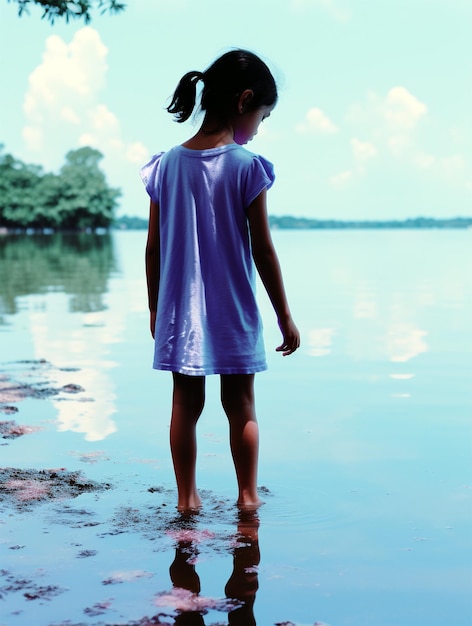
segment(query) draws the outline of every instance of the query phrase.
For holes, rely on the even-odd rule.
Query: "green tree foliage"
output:
[[[21,224],[26,228],[32,224],[34,220],[34,211],[36,195],[36,189],[40,181],[42,172],[41,168],[37,166],[27,165],[19,161],[9,154],[5,155],[0,153],[0,226],[8,226],[16,224]]]
[[[100,14],[108,13],[115,14],[122,11],[126,6],[126,4],[117,0],[53,0],[49,1],[41,0],[8,0],[8,2],[16,2],[18,5],[18,15],[21,16],[25,13],[29,13],[30,6],[39,6],[43,10],[42,19],[46,18],[53,24],[57,18],[63,18],[67,22],[71,19],[83,19],[85,23],[89,23],[92,18],[91,11],[95,8],[99,10]]]
[[[65,163],[58,174],[44,173],[41,167],[25,164],[0,150],[0,227],[15,230],[31,229],[36,230],[93,230],[99,228],[107,228],[113,220],[117,200],[121,193],[119,189],[110,188],[107,184],[105,176],[98,166],[103,154],[88,146],[67,153]]]

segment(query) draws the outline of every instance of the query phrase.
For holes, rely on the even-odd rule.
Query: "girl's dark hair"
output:
[[[197,83],[202,79],[203,85],[201,96],[201,108],[208,116],[221,123],[225,123],[230,116],[237,112],[237,106],[240,95],[247,89],[253,90],[253,97],[247,105],[246,110],[254,110],[264,106],[271,106],[276,103],[278,95],[275,81],[267,65],[254,53],[241,49],[237,49],[226,53],[220,57],[202,73],[197,71],[189,72],[182,77],[174,93],[171,103],[167,108],[168,112],[174,115],[177,122],[184,122],[190,117],[195,107],[197,92]]]

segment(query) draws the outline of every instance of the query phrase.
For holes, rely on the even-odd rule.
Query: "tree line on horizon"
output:
[[[367,229],[371,228],[380,229],[390,229],[394,228],[403,229],[413,228],[418,229],[445,228],[465,228],[472,227],[472,218],[464,217],[439,218],[419,216],[414,218],[410,218],[394,220],[393,219],[377,220],[351,220],[307,218],[285,215],[287,216],[269,216],[269,221],[272,228],[277,229]]]
[[[90,147],[84,147],[67,152],[64,164],[57,173],[44,172],[41,166],[24,163],[10,154],[5,154],[0,144],[0,228],[9,231],[19,231],[30,230],[38,232],[48,230],[54,231],[65,230],[74,231],[95,230],[99,228],[109,228],[113,221],[118,199],[122,190],[109,187],[104,174],[99,167],[99,161],[104,157],[99,151]]]
[[[270,227],[275,230],[323,230],[336,229],[340,230],[357,229],[420,229],[463,228],[472,228],[472,218],[463,217],[445,218],[419,217],[400,220],[362,220],[350,221],[330,219],[320,219],[300,217],[287,215],[283,216],[269,215],[269,221]],[[148,220],[137,216],[124,215],[115,219],[112,227],[121,230],[147,230]]]

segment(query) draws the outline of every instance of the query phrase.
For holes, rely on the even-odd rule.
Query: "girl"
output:
[[[254,373],[266,369],[261,320],[255,298],[255,264],[276,313],[283,340],[276,350],[288,356],[299,347],[300,338],[289,309],[277,256],[271,238],[266,207],[266,191],[274,182],[273,164],[241,147],[254,137],[261,122],[269,117],[277,101],[277,88],[273,77],[265,63],[251,52],[238,49],[222,55],[204,72],[192,71],[182,77],[167,109],[179,123],[188,120],[195,107],[198,82],[203,83],[200,102],[204,117],[200,130],[186,142],[154,157],[141,169],[141,176],[151,200],[146,256],[146,266],[151,332],[155,340],[154,368],[173,372],[173,396],[170,435],[170,443],[178,491],[178,511],[195,511],[202,505],[195,482],[196,448],[196,425],[205,403],[205,375],[221,374],[221,404],[229,421],[231,450],[239,489],[238,505],[243,508],[257,507],[260,503],[257,491],[258,431],[254,402]]]

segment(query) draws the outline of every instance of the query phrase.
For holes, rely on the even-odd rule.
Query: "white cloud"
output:
[[[390,124],[398,129],[409,130],[414,128],[421,117],[427,113],[427,106],[419,100],[404,87],[398,86],[391,89],[386,96],[384,103],[384,115],[386,119]]]
[[[351,106],[346,118],[348,124],[357,132],[361,132],[374,141],[359,143],[353,139],[351,143],[355,158],[358,162],[372,158],[379,151],[377,147],[384,148],[395,158],[421,169],[430,169],[436,160],[433,156],[429,154],[418,145],[418,138],[416,130],[420,122],[427,116],[428,106],[403,86],[394,86],[383,96],[373,92],[368,92],[365,103],[357,103]]]
[[[24,140],[31,150],[35,151],[39,151],[43,143],[43,134],[40,128],[36,126],[27,125],[23,128],[22,132],[22,136]]]
[[[331,176],[328,180],[329,184],[333,187],[341,188],[351,181],[354,177],[365,173],[365,166],[367,162],[377,156],[377,149],[373,143],[369,142],[364,142],[354,137],[350,141],[354,163],[352,169],[342,171]]]
[[[377,149],[372,143],[368,142],[363,142],[356,138],[351,138],[351,145],[354,157],[356,162],[360,163],[364,163],[377,155]]]
[[[328,134],[333,134],[338,132],[338,128],[325,114],[321,109],[314,107],[310,109],[306,114],[304,122],[297,125],[296,130],[302,134],[313,132]]]
[[[24,99],[24,111],[26,123],[22,134],[28,150],[48,168],[55,168],[63,162],[64,155],[76,146],[90,145],[101,151],[105,155],[104,166],[112,164],[115,171],[134,158],[137,152],[136,142],[127,142],[122,136],[122,129],[119,119],[100,99],[100,92],[104,86],[108,68],[107,63],[108,50],[101,40],[99,33],[89,26],[77,30],[69,44],[56,35],[47,37],[42,61],[29,77],[29,87]],[[140,143],[140,156],[148,152]]]
[[[334,175],[329,178],[329,183],[335,187],[339,187],[343,186],[349,182],[353,178],[354,172],[351,170],[346,170]]]
[[[79,146],[84,146],[97,147],[97,140],[95,136],[91,133],[84,133],[78,138],[78,142]]]
[[[61,111],[60,114],[60,118],[65,121],[67,121],[73,124],[79,124],[80,122],[80,118],[77,114],[72,108],[68,106],[64,106]]]
[[[388,138],[409,136],[428,111],[427,106],[403,86],[392,87],[384,97],[371,91],[367,94],[366,101],[362,103],[356,103],[350,107],[347,116],[347,121],[355,126],[364,128],[366,133],[370,128],[371,134],[383,138]]]
[[[149,152],[146,146],[141,142],[135,142],[127,146],[126,154],[126,158],[130,163],[134,163],[138,165],[142,165],[146,160],[149,156]]]
[[[43,122],[67,105],[73,106],[75,97],[79,99],[79,103],[92,97],[103,85],[107,68],[106,61],[107,49],[101,41],[98,32],[91,28],[85,27],[76,32],[69,46],[58,35],[53,35],[47,38],[42,62],[31,74],[29,78],[29,89],[25,97],[24,112],[31,121]]]
[[[377,157],[379,153],[386,152],[396,159],[400,159],[407,163],[421,169],[428,169],[434,164],[435,160],[433,156],[420,149],[416,142],[415,130],[419,122],[427,113],[427,106],[403,86],[394,86],[383,97],[373,92],[368,92],[365,103],[357,103],[351,106],[346,117],[346,125],[354,133],[361,133],[368,138],[362,141],[355,135],[351,138],[350,143],[353,159],[353,164],[351,169],[336,174],[329,179],[331,185],[337,187],[344,185],[355,176],[364,174],[368,162]],[[313,125],[318,121],[315,114]],[[457,163],[452,163],[451,167],[457,166]]]
[[[89,111],[89,117],[92,128],[97,131],[102,131],[109,134],[116,134],[119,130],[120,125],[116,116],[103,104],[99,104]]]

